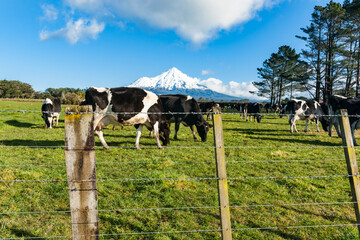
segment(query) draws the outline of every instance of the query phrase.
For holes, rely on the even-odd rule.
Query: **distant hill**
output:
[[[206,99],[211,99],[217,101],[226,101],[241,100],[240,98],[216,92],[210,89],[203,85],[199,84],[199,79],[190,77],[179,70],[173,66],[170,70],[152,78],[146,77],[142,77],[133,83],[128,87],[136,87],[148,90],[160,95],[161,94],[180,94],[189,95],[197,99],[201,98]]]

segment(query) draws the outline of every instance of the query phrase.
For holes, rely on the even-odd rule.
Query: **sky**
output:
[[[101,87],[119,87],[129,85],[142,77],[154,77],[174,67],[191,77],[195,77],[211,89],[223,93],[243,98],[254,97],[248,90],[255,90],[251,82],[258,81],[257,68],[261,67],[263,62],[282,45],[288,45],[298,52],[305,48],[305,42],[294,36],[303,35],[301,28],[309,25],[314,6],[319,5],[324,6],[330,1],[320,0],[133,0],[41,0],[36,1],[20,0],[0,0],[0,80],[18,80],[29,84],[37,91],[43,91],[48,88],[78,88],[85,89],[92,86]]]

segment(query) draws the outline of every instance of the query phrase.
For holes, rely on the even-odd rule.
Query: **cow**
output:
[[[207,120],[209,120],[209,116],[211,120],[210,112],[213,111],[214,106],[215,107],[219,107],[219,104],[213,101],[209,102],[200,102],[199,105],[200,109],[203,114],[206,113],[207,117]]]
[[[174,140],[178,140],[177,134],[179,129],[180,123],[186,126],[189,126],[192,132],[194,140],[199,140],[195,133],[194,129],[194,125],[196,126],[198,134],[203,142],[207,141],[207,133],[212,125],[205,121],[202,115],[201,110],[196,100],[190,96],[177,94],[175,95],[159,95],[163,107],[166,113],[167,111],[166,117],[168,121],[175,122],[175,129]]]
[[[349,116],[349,120],[351,128],[351,132],[354,145],[358,147],[354,134],[355,129],[359,128],[360,122],[360,98],[346,98],[341,96],[337,96],[335,95],[330,97],[330,101],[332,112],[332,117],[333,117],[333,113],[340,109],[347,109],[348,114]],[[339,136],[340,137],[342,136],[341,135],[337,125],[337,121],[334,121],[335,128]],[[332,118],[336,120],[337,118]]]
[[[338,95],[334,95],[329,98],[329,102],[331,118],[329,129],[329,131],[328,133],[331,138],[332,134],[332,125],[334,125],[336,131],[338,136],[341,137],[341,135],[338,125],[339,127],[338,119],[339,118],[335,117],[335,113],[342,108],[343,108],[342,104],[344,100],[351,99],[346,97]]]
[[[263,108],[263,105],[260,103],[247,103],[243,108],[243,113],[245,117],[245,119],[251,121],[251,117],[254,117],[254,123],[255,121],[255,117],[257,121],[259,123],[261,123],[262,115],[261,117],[261,112]]]
[[[306,120],[305,130],[303,131],[307,132],[307,128],[309,120],[315,122],[317,128],[317,132],[319,132],[319,120],[321,123],[324,131],[328,131],[328,129],[330,122],[329,112],[329,108],[327,104],[320,104],[314,100],[303,100],[293,99],[287,102],[286,110],[290,113],[289,121],[290,127],[290,132],[293,133],[293,130],[297,131],[295,122],[298,120]]]
[[[56,127],[58,124],[58,122],[61,111],[61,100],[57,98],[51,98],[53,99],[47,98],[46,98],[42,105],[42,118],[44,119],[45,123],[45,127],[51,129],[54,125],[56,120]]]
[[[153,130],[156,138],[157,147],[161,149],[162,147],[159,139],[161,139],[165,146],[170,143],[169,138],[170,132],[169,125],[166,121],[163,108],[159,98],[155,93],[137,88],[124,87],[114,88],[102,88],[90,87],[85,94],[85,100],[79,105],[91,105],[94,112],[94,128],[95,132],[98,136],[100,141],[105,149],[109,149],[109,147],[105,141],[102,130],[105,127],[111,124],[113,125],[124,126],[134,125],[136,129],[136,136],[135,147],[140,150],[139,143],[143,126],[145,126],[149,129]]]

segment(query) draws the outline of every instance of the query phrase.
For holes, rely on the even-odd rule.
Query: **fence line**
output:
[[[77,237],[105,237],[118,236],[141,235],[146,235],[169,234],[192,233],[218,232],[220,232],[224,229],[207,229],[203,230],[195,230],[173,231],[169,231],[147,232],[132,232],[124,233],[108,234],[86,235],[77,235]],[[291,229],[314,228],[337,227],[348,227],[359,226],[359,224],[330,224],[326,225],[319,225],[297,226],[288,226],[284,227],[280,226],[276,227],[270,227],[248,228],[232,228],[231,231],[246,231],[263,230],[286,229]],[[71,236],[48,236],[46,237],[32,237],[10,238],[5,238],[2,240],[12,240],[29,239],[33,239],[56,238],[71,238]]]
[[[234,115],[241,114],[243,113],[239,111],[237,112],[110,112],[112,113],[106,112],[98,112],[95,111],[90,113],[106,115],[113,115],[122,114],[127,115],[140,114],[162,114],[183,115],[187,114],[200,115],[214,114],[229,115]],[[48,111],[23,110],[22,110],[0,110],[0,113],[34,113],[39,114],[46,113],[79,114],[89,114],[89,112],[68,112],[62,111],[58,112]],[[295,114],[290,114],[286,113],[282,114],[276,113],[264,113],[260,112],[262,113],[247,113],[247,115],[251,116],[253,115],[260,114],[264,116],[292,116]],[[321,115],[317,115],[315,116],[332,117],[341,117],[345,116],[345,115],[337,114],[325,114]],[[346,115],[347,117],[353,117],[360,118],[360,115]],[[311,116],[309,115],[305,115],[305,114],[302,116]]]
[[[273,204],[262,204],[240,205],[231,205],[227,207],[232,208],[247,208],[268,207],[273,207],[296,206],[310,206],[343,205],[354,204],[358,202],[339,202],[327,203],[320,202],[316,203],[295,203]],[[151,208],[147,208],[113,209],[101,209],[95,211],[101,212],[112,212],[117,211],[115,212],[136,211],[153,211],[162,210],[160,211],[167,210],[182,210],[205,209],[219,209],[219,206],[197,206],[193,207],[165,207]],[[96,210],[80,210],[76,211],[64,210],[62,211],[44,211],[22,212],[6,212],[0,213],[0,215],[7,215],[28,214],[50,214],[78,212],[88,212]]]
[[[267,149],[265,148],[274,149],[288,148],[305,149],[310,149],[327,148],[327,149],[331,148],[335,149],[339,148],[342,149],[347,147],[345,146],[224,146],[224,149]],[[38,149],[45,148],[57,148],[66,149],[66,148],[66,146],[37,146],[17,145],[0,145],[0,148],[34,148]],[[164,149],[215,149],[215,147],[213,146],[163,146]],[[121,149],[136,149],[136,147],[132,146],[110,146],[110,148]],[[155,146],[143,146],[140,148],[145,149],[159,149]],[[72,149],[67,149],[68,150],[78,151],[82,151],[79,147],[79,149],[74,148]],[[103,149],[103,147],[101,146],[95,146],[95,149]],[[360,147],[360,146],[354,146],[355,149]]]
[[[274,159],[276,160],[245,160],[241,161],[235,160],[226,162],[227,164],[240,163],[281,163],[302,162],[329,162],[344,161],[344,159],[292,159],[284,160],[280,159],[278,160]],[[214,161],[173,161],[169,162],[163,161],[150,161],[146,162],[98,162],[95,164],[100,165],[113,165],[136,164],[161,164],[165,163],[180,164],[214,164]],[[31,163],[27,164],[10,164],[8,165],[4,164],[0,164],[0,167],[28,167],[37,166],[41,167],[60,166],[66,166],[62,163],[45,164],[39,163]]]
[[[78,180],[64,180],[58,179],[28,180],[24,179],[6,180],[1,179],[0,182],[7,183],[12,183],[35,182],[44,182],[42,183],[51,182],[108,182],[117,182],[140,181],[194,181],[199,180],[197,181],[208,180],[271,180],[276,179],[274,180],[281,179],[307,179],[330,178],[337,178],[344,177],[342,178],[360,177],[360,175],[329,175],[323,176],[285,176],[263,177],[229,177],[225,178],[211,177],[201,177],[179,178],[133,178],[111,179],[100,179]]]
[[[110,181],[114,182],[135,181],[180,181],[203,180],[247,180],[251,179],[255,180],[302,179],[334,178],[341,177],[348,178],[360,176],[360,175],[339,175],[317,176],[292,176],[256,177],[252,176],[248,177],[235,177],[217,178],[213,177],[175,178],[139,178],[107,179],[72,180],[61,180],[57,179],[51,180],[23,180],[19,179],[11,180],[0,180],[0,182],[6,183],[39,182],[106,182]],[[300,206],[329,205],[337,205],[354,204],[358,202],[339,202],[337,203],[308,203],[290,204],[267,204],[251,205],[227,206],[233,208],[258,207]],[[113,236],[134,235],[167,234],[207,232],[219,232],[225,229],[210,229],[208,230],[194,230],[182,231],[160,232],[121,233],[115,234],[106,234],[88,235],[91,236]],[[258,230],[281,229],[301,228],[322,227],[358,226],[360,224],[335,224],[333,225],[297,226],[277,227],[243,228],[233,228],[230,230],[237,231]],[[316,148],[346,148],[346,146],[281,146],[277,147],[269,146],[227,146],[223,148],[234,149],[260,149],[269,148],[273,149],[280,148],[307,148],[311,149]],[[203,207],[189,207],[167,208],[153,208],[131,209],[118,209],[96,210],[99,211],[130,211],[163,210],[176,210],[199,209],[218,209],[219,206]],[[41,148],[62,148],[66,150],[84,150],[82,149],[68,149],[64,146],[5,146],[1,145],[0,147],[18,147]],[[68,213],[72,211],[48,211],[46,212],[27,212],[5,213],[0,213],[0,215],[13,214],[28,214],[57,213],[61,212]],[[178,146],[164,148],[187,148],[202,149],[200,148],[212,149],[217,147],[195,146],[184,147]],[[275,162],[279,161],[228,161],[235,163]],[[5,238],[8,239],[40,239],[45,237],[29,237],[31,238]],[[121,147],[112,146],[112,148],[119,148],[123,149],[128,148],[134,148],[136,147],[119,146]],[[69,238],[66,236],[54,236],[52,237],[47,237],[45,238]],[[343,159],[332,159],[330,160],[318,160],[321,161],[343,161]],[[155,149],[157,147],[147,147],[145,146],[141,148]],[[15,112],[28,113],[31,111],[21,111],[23,110]],[[281,161],[286,162],[295,161],[296,160],[281,160]],[[127,164],[138,163],[138,162],[123,162]],[[205,113],[186,113],[189,114],[207,114]],[[238,113],[221,113],[224,114],[240,114]],[[323,115],[326,116],[342,116],[340,115]],[[296,161],[312,161],[314,160],[297,160]],[[73,191],[78,191],[78,189],[67,189]],[[261,114],[264,115],[279,115],[277,114]],[[131,113],[125,112],[121,114],[135,114]],[[356,115],[354,117],[360,118],[360,116]],[[49,163],[43,166],[50,166]],[[142,163],[152,163],[150,162],[140,162]],[[160,113],[164,115],[169,113]],[[98,149],[103,147],[94,147]],[[191,163],[189,160],[187,163]]]

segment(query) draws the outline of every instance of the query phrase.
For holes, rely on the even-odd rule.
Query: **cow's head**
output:
[[[331,119],[330,114],[330,109],[329,105],[322,103],[321,106],[322,112],[323,110],[323,115],[319,117],[319,121],[321,122],[322,127],[324,131],[329,131],[329,128]]]
[[[257,114],[256,118],[258,123],[261,123],[262,116],[259,114]]]
[[[207,141],[207,134],[209,130],[212,126],[213,125],[210,125],[207,121],[203,120],[204,121],[197,121],[195,125],[197,129],[198,133],[201,138],[201,139],[203,142]]]
[[[164,146],[169,145],[170,143],[170,123],[169,123],[166,121],[161,121],[159,125],[159,133],[160,139],[162,142]]]
[[[44,120],[47,128],[51,129],[53,124],[53,118],[51,114],[52,113],[44,113],[43,112],[42,117]]]

